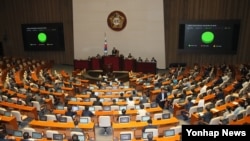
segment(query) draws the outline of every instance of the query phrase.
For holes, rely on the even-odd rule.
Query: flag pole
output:
[[[107,42],[106,32],[104,32],[104,39],[105,37],[104,41],[105,39],[104,44],[104,56],[107,56],[108,51],[108,47]]]

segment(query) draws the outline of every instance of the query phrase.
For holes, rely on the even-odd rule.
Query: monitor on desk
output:
[[[94,92],[95,96],[98,96],[99,94],[99,92]]]
[[[101,102],[104,102],[104,99],[102,98],[98,100]]]
[[[239,120],[243,119],[244,115],[245,114],[241,113],[237,115],[237,120]]]
[[[142,122],[147,122],[150,118],[150,116],[142,116],[141,119]]]
[[[20,137],[24,136],[23,135],[22,131],[16,130],[13,132],[13,136]]]
[[[39,120],[40,118],[40,121],[47,121],[47,116],[40,116]]]
[[[129,123],[130,121],[130,117],[128,116],[120,116],[119,119],[119,123]]]
[[[88,118],[86,117],[80,117],[80,123],[86,124],[89,123]]]
[[[83,135],[77,135],[79,140],[80,141],[85,141],[85,136]]]
[[[141,105],[135,105],[135,109],[137,110],[141,109],[140,106]]]
[[[120,141],[128,141],[132,140],[131,134],[129,133],[127,134],[120,134]]]
[[[171,116],[170,113],[163,113],[162,115],[162,119],[170,119]]]
[[[11,116],[11,112],[9,111],[4,111],[4,116],[6,116],[10,117]]]
[[[95,107],[94,106],[90,106],[89,109],[89,111],[93,111],[91,112],[95,111]]]
[[[234,96],[230,96],[230,100],[231,102],[235,101],[236,97]]]
[[[92,90],[95,88],[92,86],[90,86],[89,89]]]
[[[72,101],[76,102],[77,100],[77,98],[76,97],[72,97],[71,96],[70,101]]]
[[[84,100],[82,101],[86,102],[90,102],[90,98],[84,98]]]
[[[165,137],[174,136],[175,134],[175,130],[173,129],[168,129],[170,130],[166,130],[165,129],[164,134]]]
[[[151,108],[155,108],[159,105],[155,102],[152,102],[151,104]]]
[[[60,122],[66,123],[67,122],[67,118],[65,117],[60,117],[59,119],[59,123]]]
[[[17,103],[18,105],[22,105],[22,101],[18,100]]]
[[[113,92],[110,91],[106,92],[106,95],[112,95],[112,93]]]
[[[64,110],[64,106],[62,105],[57,105],[56,108],[58,110]]]
[[[111,106],[103,106],[103,111],[111,111]]]
[[[72,111],[75,112],[79,110],[79,106],[72,106]]]
[[[148,139],[148,134],[154,135],[153,134],[153,132],[143,132],[142,137],[144,139]]]
[[[197,110],[198,113],[203,112],[203,107],[198,107]]]
[[[30,136],[34,139],[42,139],[42,133],[36,132],[32,132],[32,136]]]
[[[180,99],[179,99],[178,103],[180,104],[185,102],[185,100],[186,99],[182,98]]]
[[[226,118],[221,121],[222,123],[222,125],[228,125],[229,123],[229,118]]]
[[[53,134],[53,140],[63,140],[63,134]]]
[[[126,111],[127,107],[128,106],[122,105],[124,106],[119,106],[119,110],[122,111],[124,108]]]

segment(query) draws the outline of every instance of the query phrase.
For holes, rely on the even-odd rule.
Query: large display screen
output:
[[[64,43],[64,39],[63,24],[61,23],[40,23],[38,24],[22,24],[22,30],[24,49],[26,51],[61,51],[65,50]]]
[[[228,54],[236,54],[237,52],[239,36],[240,28],[240,21],[238,20],[223,20],[218,21],[187,21],[180,23],[179,28],[179,51],[182,52],[197,53]]]

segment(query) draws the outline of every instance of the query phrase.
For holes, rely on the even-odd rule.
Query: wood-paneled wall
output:
[[[211,64],[226,63],[234,64],[243,63],[248,63],[250,59],[249,55],[250,51],[249,43],[250,44],[250,0],[163,0],[164,2],[165,47],[166,55],[161,57],[166,57],[166,67],[171,63],[182,62],[192,65],[195,63],[204,64],[213,63]],[[42,59],[53,60],[57,63],[69,64],[73,64],[74,55],[73,42],[73,25],[72,0],[0,0],[0,39],[3,43],[4,51],[5,56],[30,57],[38,59]],[[178,35],[179,21],[184,20],[209,20],[211,19],[241,19],[241,30],[239,42],[239,46],[237,55],[216,55],[194,54],[177,54],[178,44]],[[25,52],[23,49],[23,45],[21,31],[21,23],[38,23],[40,22],[62,22],[64,25],[65,47],[65,51],[49,52]]]
[[[52,60],[56,63],[65,64],[73,64],[73,58],[74,60],[73,51],[73,23],[72,4],[72,0],[0,0],[0,41],[4,39],[2,39],[5,35],[6,39],[3,42],[4,51],[4,55],[9,56],[24,57],[28,57],[45,60]],[[22,33],[21,28],[21,24],[26,23],[52,23],[55,22],[62,22],[64,26],[65,51],[54,51],[46,52],[48,51],[30,52],[25,52],[23,48]]]
[[[248,63],[250,60],[250,55],[249,57],[250,49],[249,45],[250,41],[250,1],[248,0],[164,0],[165,30],[165,36],[166,58],[166,67],[169,63],[176,62],[184,62],[189,65],[193,65],[194,63],[205,64],[210,64],[228,63],[233,64],[244,63]],[[228,55],[194,54],[177,54],[178,44],[178,40],[179,32],[178,34],[179,26],[179,21],[186,20],[221,20],[226,19],[224,20],[233,19],[241,19],[241,30],[237,55]]]

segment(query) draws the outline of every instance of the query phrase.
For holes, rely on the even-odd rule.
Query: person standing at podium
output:
[[[115,48],[117,47],[113,47],[112,51],[112,55],[116,56],[118,52],[119,51]]]

